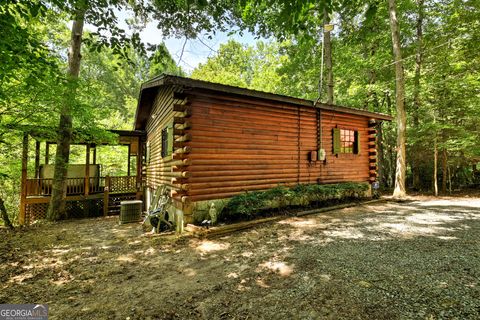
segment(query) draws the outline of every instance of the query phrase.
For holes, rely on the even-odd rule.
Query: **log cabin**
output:
[[[146,135],[144,166],[145,170],[145,191],[147,208],[152,191],[162,186],[167,187],[173,200],[172,210],[186,223],[193,222],[196,212],[207,210],[214,201],[228,198],[247,191],[265,190],[279,185],[292,186],[299,184],[325,184],[345,182],[375,182],[377,172],[376,147],[376,127],[383,121],[390,121],[392,116],[347,107],[317,103],[313,101],[170,75],[162,75],[142,84],[135,120],[135,131],[144,131]]]

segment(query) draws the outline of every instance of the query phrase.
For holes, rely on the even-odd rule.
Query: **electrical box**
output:
[[[318,160],[320,161],[324,161],[326,157],[326,154],[325,149],[319,149],[318,152]]]

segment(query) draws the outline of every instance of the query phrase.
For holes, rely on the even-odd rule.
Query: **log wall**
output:
[[[172,155],[162,158],[161,152],[162,138],[162,129],[166,127],[173,119],[182,118],[182,112],[174,111],[175,107],[184,105],[188,102],[181,95],[173,94],[182,91],[177,87],[160,87],[153,104],[152,111],[146,123],[147,139],[147,144],[149,151],[149,161],[146,165],[146,186],[155,189],[162,185],[168,186],[170,190],[180,192],[182,187],[177,182],[178,179],[183,173],[176,170],[179,163]]]
[[[191,202],[229,197],[242,192],[272,188],[280,185],[294,185],[300,183],[330,183],[352,181],[369,181],[368,126],[369,119],[364,116],[322,110],[321,115],[323,147],[327,154],[326,161],[310,162],[310,151],[317,151],[317,127],[316,112],[313,108],[277,103],[271,103],[255,99],[230,96],[195,91],[190,93],[191,113],[189,120],[191,124],[190,139],[185,145],[192,149],[188,157],[190,161],[187,196]],[[336,127],[360,131],[360,154],[345,154],[333,155],[332,130]]]

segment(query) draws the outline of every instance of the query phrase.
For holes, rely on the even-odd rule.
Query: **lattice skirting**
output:
[[[47,218],[46,217],[48,207],[48,203],[37,203],[35,204],[26,204],[25,217],[25,223],[29,224],[35,221],[35,220]]]
[[[98,217],[103,215],[103,199],[89,199],[87,200],[66,201],[66,206],[67,216],[61,218],[65,219],[69,219],[93,217]],[[48,207],[48,203],[34,203],[32,204],[26,204],[25,218],[25,222],[28,224],[33,222],[39,219],[45,219],[46,217]]]
[[[134,194],[111,194],[109,197],[109,207],[108,214],[111,215],[118,215],[120,212],[120,201],[136,200],[136,195]]]

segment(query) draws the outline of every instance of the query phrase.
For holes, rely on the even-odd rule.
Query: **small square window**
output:
[[[340,149],[340,153],[354,153],[355,133],[355,131],[353,130],[340,129],[340,144],[341,142]]]
[[[333,154],[337,155],[340,154],[360,154],[360,132],[358,131],[348,129],[332,128],[333,144]]]

